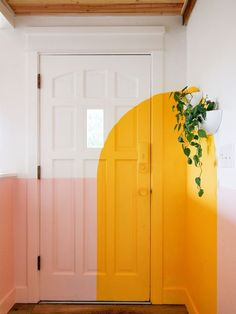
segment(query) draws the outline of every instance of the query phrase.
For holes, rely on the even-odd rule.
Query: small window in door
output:
[[[88,109],[87,112],[87,148],[102,148],[104,144],[104,110],[102,109]]]

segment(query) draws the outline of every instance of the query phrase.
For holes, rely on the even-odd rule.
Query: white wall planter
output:
[[[222,116],[223,112],[222,110],[211,110],[213,111],[208,111],[207,114],[206,118],[201,124],[201,128],[203,128],[207,133],[207,134],[211,135],[215,134],[218,130],[220,126],[222,120]]]

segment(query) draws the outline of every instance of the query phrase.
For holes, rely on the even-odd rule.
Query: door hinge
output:
[[[41,269],[41,256],[38,256],[37,259],[37,270],[40,271]]]
[[[41,180],[41,167],[39,164],[37,167],[37,179],[40,180]]]
[[[37,88],[40,89],[41,89],[41,74],[38,74],[37,77]]]

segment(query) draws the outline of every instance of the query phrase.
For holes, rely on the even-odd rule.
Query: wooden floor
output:
[[[69,313],[77,314],[113,314],[188,314],[185,306],[179,305],[145,305],[73,305],[51,304],[17,304],[10,310],[9,314],[63,314],[71,314]]]

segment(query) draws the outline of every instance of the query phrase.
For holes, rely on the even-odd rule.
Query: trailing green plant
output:
[[[193,165],[199,169],[199,175],[195,179],[195,183],[197,187],[198,191],[198,196],[202,197],[204,193],[204,190],[202,186],[202,157],[203,153],[202,144],[202,139],[207,138],[208,136],[205,130],[201,128],[201,123],[206,119],[207,111],[215,110],[217,106],[215,102],[203,97],[199,102],[199,103],[194,106],[190,103],[193,99],[193,94],[189,92],[188,87],[186,87],[180,91],[176,91],[170,95],[174,97],[175,103],[172,107],[172,109],[175,113],[176,121],[174,128],[178,133],[178,142],[182,145],[182,149],[185,156],[186,156],[188,165]]]

